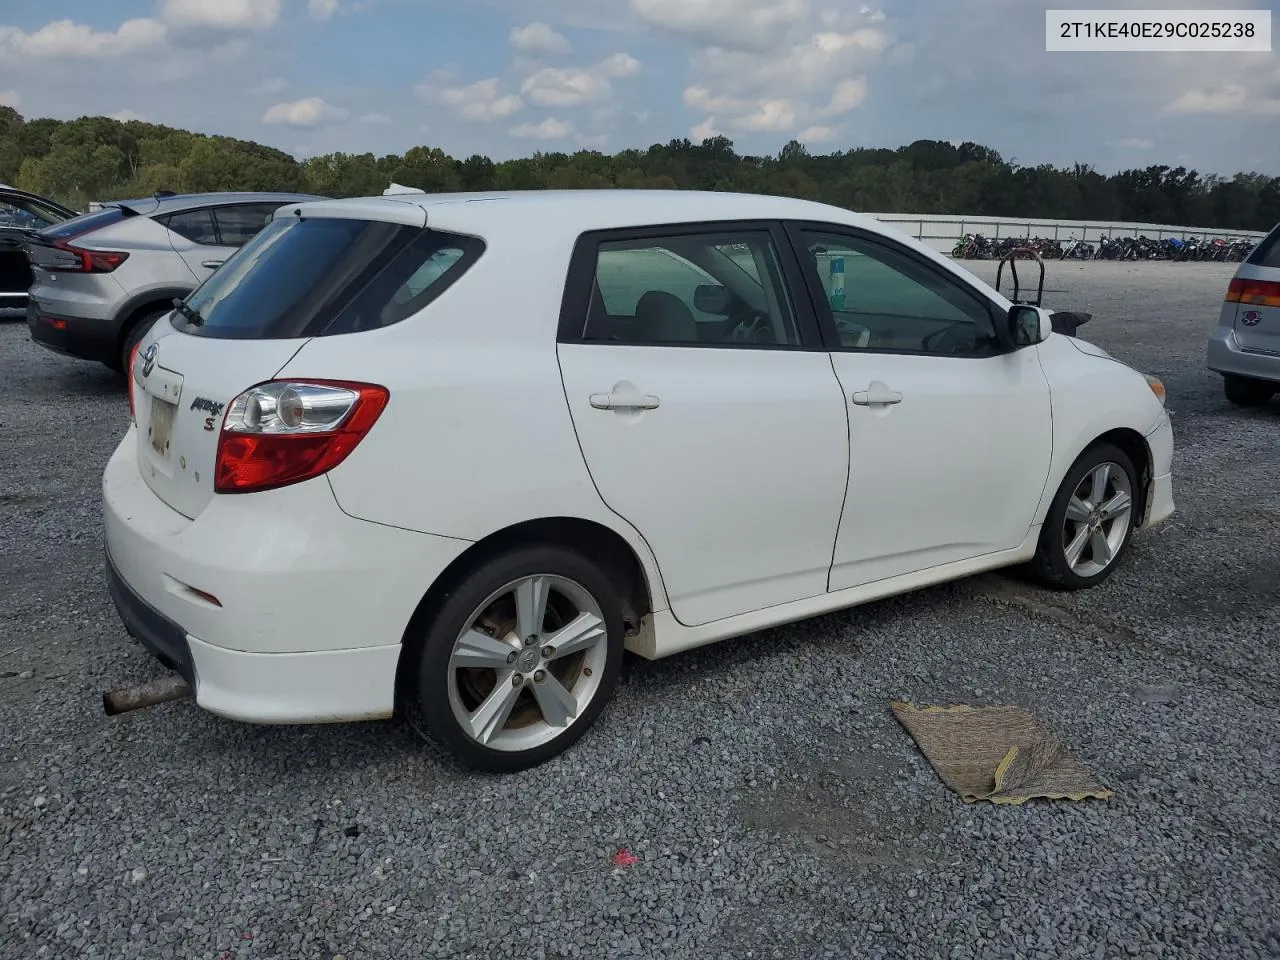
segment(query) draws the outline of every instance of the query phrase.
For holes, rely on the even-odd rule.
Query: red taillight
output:
[[[125,372],[127,379],[127,388],[131,421],[136,422],[136,412],[134,391],[135,387],[135,377],[134,373],[136,358],[141,347],[141,341],[132,347],[130,351],[128,365]]]
[[[228,407],[218,441],[213,489],[218,493],[240,493],[272,489],[320,476],[339,465],[372,428],[389,402],[389,390],[378,385],[326,380],[288,380],[263,383],[236,397]]]
[[[1258,306],[1280,307],[1280,282],[1253,279],[1235,278],[1230,282],[1225,301]]]
[[[65,239],[52,242],[52,247],[64,255],[47,264],[40,264],[44,269],[53,272],[108,273],[116,270],[130,255],[125,252],[86,250],[75,246]]]

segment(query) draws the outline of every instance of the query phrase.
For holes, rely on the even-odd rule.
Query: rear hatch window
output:
[[[223,339],[288,339],[343,334],[383,328],[415,314],[456,281],[483,253],[484,243],[477,238],[385,222],[342,218],[284,216],[271,222],[186,299],[186,305],[172,316],[174,328],[193,336]]]
[[[1280,223],[1257,245],[1246,261],[1249,265],[1280,269]]]
[[[134,214],[126,212],[119,207],[111,206],[95,212],[78,216],[45,228],[38,233],[39,239],[47,241],[69,240],[89,232],[101,229]]]

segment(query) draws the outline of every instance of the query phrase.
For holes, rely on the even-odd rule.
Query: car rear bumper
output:
[[[1210,370],[1223,374],[1280,382],[1280,355],[1246,350],[1239,342],[1232,326],[1219,325],[1208,340],[1207,365]]]
[[[393,710],[395,678],[404,630],[431,582],[470,544],[353,519],[340,511],[325,478],[261,494],[215,497],[194,522],[171,509],[152,492],[141,476],[136,457],[136,428],[131,427],[109,462],[103,476],[104,518],[111,594],[126,628],[164,663],[192,683],[199,706],[228,718],[257,723],[337,722],[389,716]]]
[[[43,312],[35,301],[30,301],[26,309],[26,319],[31,338],[37,344],[59,354],[111,364],[117,363],[117,331],[107,321],[69,316],[61,316]]]

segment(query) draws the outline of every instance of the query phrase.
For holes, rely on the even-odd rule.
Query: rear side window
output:
[[[277,204],[254,204],[221,207],[214,210],[221,245],[238,247],[248,242],[262,229],[281,205]]]
[[[99,211],[75,217],[41,230],[39,236],[49,240],[67,240],[114,224],[128,216],[120,207],[111,206]]]
[[[197,244],[210,245],[218,245],[218,236],[211,211],[207,208],[177,213],[165,218],[156,218],[159,222],[175,233]]]
[[[384,222],[338,218],[284,218],[273,220],[245,245],[187,299],[188,311],[174,314],[174,323],[188,334],[225,339],[283,339],[353,333],[386,327],[417,313],[463,275],[484,251],[480,239]],[[190,311],[200,314],[199,324],[190,319]]]
[[[1272,268],[1280,268],[1280,223],[1258,244],[1246,261],[1251,265]]]

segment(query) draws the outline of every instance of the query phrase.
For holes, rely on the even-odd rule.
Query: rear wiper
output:
[[[181,314],[188,322],[195,326],[203,325],[204,319],[198,311],[192,308],[183,300],[179,298],[174,298],[172,302],[175,310]]]

